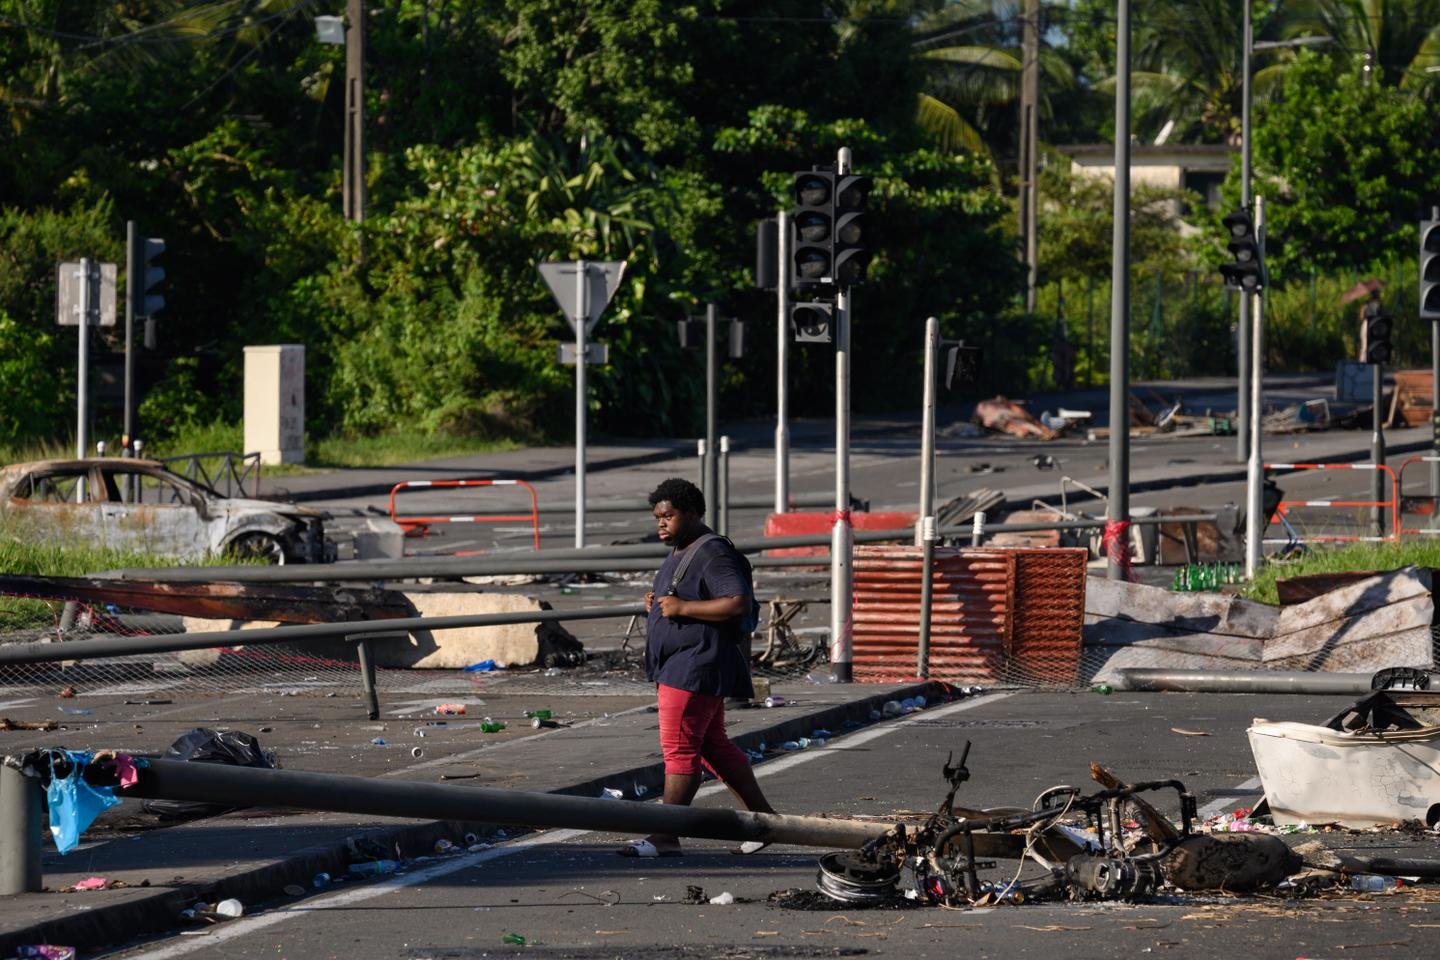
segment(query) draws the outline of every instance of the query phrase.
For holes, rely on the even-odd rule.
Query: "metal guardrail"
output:
[[[261,456],[259,452],[243,453],[228,451],[219,452],[192,453],[156,459],[168,469],[188,479],[200,482],[226,497],[260,498]],[[206,462],[219,459],[219,465],[213,474],[206,467]],[[178,470],[173,464],[182,465]],[[251,489],[245,489],[248,481]]]
[[[172,568],[127,568],[100,573],[91,576],[130,580],[158,579],[176,582],[209,582],[218,581],[279,583],[399,580],[427,577],[495,576],[522,574],[623,572],[649,569],[671,549],[660,542],[602,547],[547,550],[542,558],[528,552],[500,555],[390,560],[349,561],[320,565],[180,567]],[[736,548],[750,556],[766,550],[831,545],[829,533],[766,538],[735,539]],[[1078,530],[1104,528],[1106,519],[983,526],[981,538],[997,532],[1026,532],[1048,530]],[[854,543],[913,542],[914,532],[910,527],[895,530],[854,532]],[[1133,525],[1168,524],[1194,525],[1217,522],[1216,514],[1189,514],[1181,516],[1137,517],[1131,521]],[[810,566],[826,561],[819,555],[806,557],[756,557],[755,566]],[[940,528],[940,538],[973,539],[973,524]]]

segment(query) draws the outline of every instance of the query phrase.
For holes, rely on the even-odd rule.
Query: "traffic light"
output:
[[[866,205],[873,182],[869,177],[854,175],[839,175],[835,182],[833,219],[834,225],[833,249],[835,265],[833,275],[838,286],[844,288],[863,283],[871,256],[866,218]]]
[[[831,282],[834,250],[834,198],[835,176],[831,171],[815,171],[795,173],[793,189],[796,204],[791,216],[793,235],[791,259],[793,284],[797,287],[808,287]]]
[[[1422,220],[1420,226],[1420,319],[1440,320],[1440,219]]]
[[[1227,287],[1247,293],[1257,293],[1265,287],[1265,274],[1261,245],[1250,214],[1243,209],[1238,209],[1225,217],[1222,221],[1229,231],[1230,237],[1227,248],[1235,259],[1234,263],[1222,264],[1220,268]]]
[[[679,344],[682,349],[702,349],[705,344],[706,323],[704,318],[692,318],[676,321],[678,333]]]
[[[1362,337],[1362,362],[1369,364],[1384,364],[1391,358],[1392,346],[1390,341],[1393,324],[1392,318],[1383,312],[1383,308],[1378,300],[1371,300],[1365,304]]]
[[[778,273],[778,223],[776,217],[759,221],[756,230],[756,254],[755,287],[764,290],[774,290],[779,286]]]
[[[127,289],[132,317],[149,318],[161,310],[165,304],[164,296],[158,292],[153,292],[165,277],[164,268],[152,264],[153,260],[165,251],[165,240],[154,238],[141,238],[134,236],[133,231],[127,231]]]
[[[833,342],[832,305],[826,303],[810,302],[796,304],[791,310],[790,320],[796,343],[828,343]]]

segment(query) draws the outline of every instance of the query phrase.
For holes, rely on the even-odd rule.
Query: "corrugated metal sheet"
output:
[[[932,678],[961,682],[992,682],[1008,678],[1034,683],[1073,685],[1078,677],[1087,553],[1084,549],[979,549],[937,548],[931,573],[933,593],[929,666]],[[853,669],[856,680],[888,681],[915,676],[923,554],[914,546],[862,546],[854,548]]]

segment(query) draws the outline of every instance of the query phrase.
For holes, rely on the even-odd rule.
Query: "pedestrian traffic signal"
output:
[[[1227,247],[1235,262],[1221,265],[1220,269],[1227,287],[1247,293],[1257,293],[1265,287],[1265,274],[1261,244],[1250,215],[1245,209],[1237,209],[1222,220],[1231,235]]]
[[[832,305],[825,303],[811,302],[797,304],[792,308],[790,318],[793,333],[796,343],[833,343]]]
[[[1420,226],[1420,319],[1440,320],[1440,219],[1422,220]]]
[[[778,223],[776,218],[769,218],[758,222],[756,230],[756,257],[755,284],[758,289],[771,290],[778,288]]]
[[[854,175],[837,176],[834,192],[834,230],[833,245],[835,266],[833,275],[838,286],[846,288],[863,283],[871,256],[866,218],[866,205],[873,182],[869,177]]]
[[[1362,335],[1362,362],[1369,364],[1385,364],[1390,358],[1392,353],[1391,336],[1393,325],[1392,318],[1385,313],[1382,306],[1378,300],[1372,300],[1365,305]]]
[[[795,173],[793,189],[796,205],[791,216],[793,231],[791,276],[796,287],[806,287],[831,282],[833,261],[834,192],[835,176],[831,171],[817,171]]]

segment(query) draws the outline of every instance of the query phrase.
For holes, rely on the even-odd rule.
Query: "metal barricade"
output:
[[[169,470],[189,479],[199,481],[225,497],[260,497],[261,469],[261,456],[259,452],[243,453],[230,451],[204,452],[157,458]],[[213,472],[207,466],[207,462],[214,466]]]
[[[1305,542],[1393,542],[1399,539],[1401,530],[1400,515],[1399,484],[1396,471],[1387,465],[1367,463],[1265,463],[1263,470],[1351,470],[1382,471],[1390,476],[1391,498],[1386,500],[1281,500],[1269,522],[1279,521],[1291,535],[1283,539],[1264,539],[1261,543],[1295,545]],[[1387,535],[1362,536],[1356,535],[1326,534],[1302,536],[1289,521],[1289,511],[1296,508],[1363,508],[1390,509],[1392,531]]]
[[[1413,456],[1402,461],[1397,473],[1400,508],[1399,512],[1400,524],[1400,534],[1440,535],[1440,527],[1418,528],[1408,528],[1403,525],[1403,518],[1406,513],[1430,517],[1433,525],[1440,499],[1433,495],[1410,497],[1404,496],[1403,481],[1406,469],[1414,463],[1440,463],[1440,456]]]
[[[406,536],[423,536],[431,525],[439,523],[484,523],[529,521],[532,525],[534,547],[537,551],[541,549],[538,500],[534,487],[527,481],[516,479],[460,479],[456,480],[424,480],[404,481],[395,485],[390,492],[389,503],[390,518],[403,529]],[[517,486],[525,488],[530,495],[531,509],[530,514],[491,514],[448,516],[399,516],[396,512],[396,494],[403,489],[423,489],[473,487],[486,487],[491,486]]]

